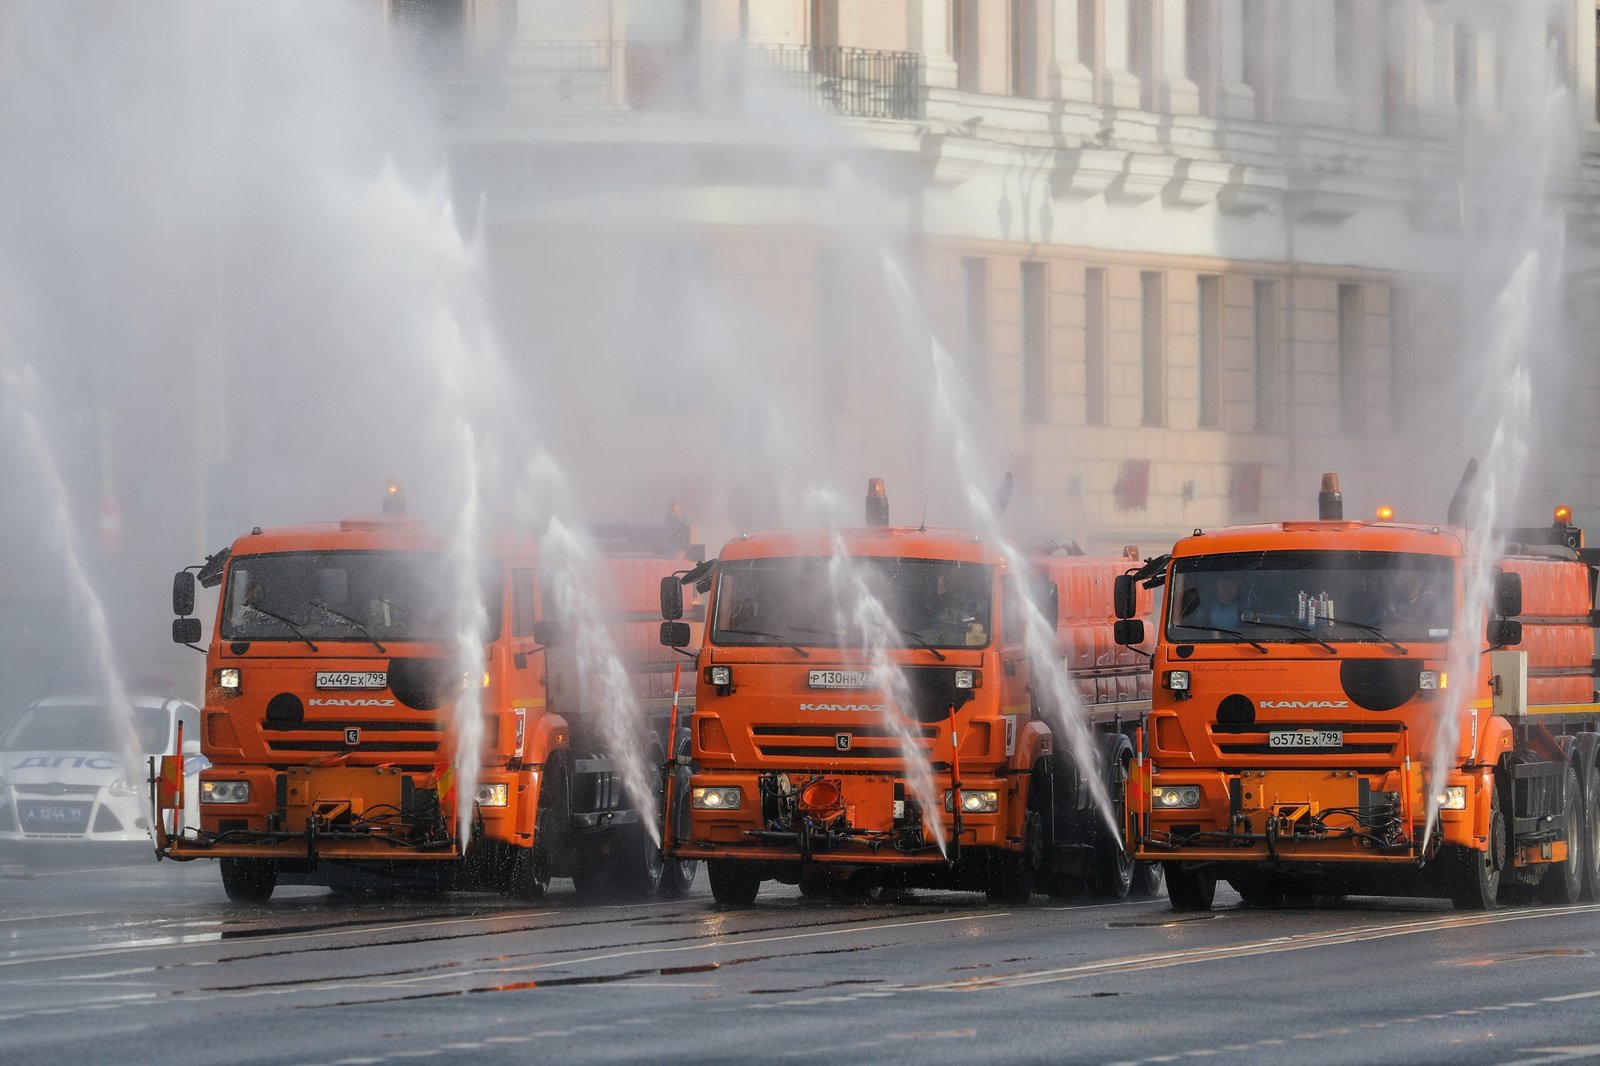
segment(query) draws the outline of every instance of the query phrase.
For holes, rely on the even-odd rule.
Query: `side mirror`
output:
[[[1058,626],[1060,618],[1059,589],[1055,582],[1046,577],[1041,577],[1038,587],[1036,605],[1047,622],[1053,627]]]
[[[660,602],[662,618],[671,622],[682,618],[683,610],[682,583],[678,577],[669,575],[660,579]]]
[[[530,634],[535,642],[542,647],[547,647],[557,644],[561,638],[561,633],[558,623],[548,619],[542,619],[537,621],[532,625]]]
[[[689,624],[681,621],[663,621],[660,627],[660,642],[663,646],[671,648],[682,648],[687,647],[691,639],[691,628]]]
[[[195,645],[200,642],[202,635],[202,626],[199,618],[187,617],[181,617],[173,620],[172,627],[172,635],[174,643],[188,645]]]
[[[1494,613],[1503,618],[1511,618],[1521,615],[1523,608],[1522,585],[1522,574],[1515,572],[1501,571],[1496,574]]]
[[[194,574],[187,570],[177,572],[174,576],[172,588],[172,605],[173,613],[181,618],[193,615],[196,593],[196,580]]]
[[[1129,646],[1136,646],[1142,644],[1145,639],[1144,621],[1140,619],[1126,619],[1120,619],[1114,623],[1114,640],[1118,645]]]
[[[1133,576],[1128,573],[1115,577],[1113,591],[1113,604],[1115,617],[1119,619],[1132,619],[1137,612],[1137,589]]]
[[[1523,642],[1523,626],[1521,622],[1513,619],[1493,619],[1487,624],[1486,639],[1491,647],[1513,647]]]
[[[186,737],[183,744],[182,753],[186,755],[197,755],[201,754],[201,743],[199,739]]]

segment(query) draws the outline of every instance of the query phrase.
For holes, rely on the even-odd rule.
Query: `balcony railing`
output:
[[[921,115],[922,66],[919,54],[830,46],[780,45],[721,48],[680,43],[593,41],[519,41],[492,53],[475,55],[443,79],[442,89],[446,110],[457,115],[524,114],[544,112],[613,110],[717,112],[749,112],[769,100],[788,98],[816,110],[850,117],[914,119]]]

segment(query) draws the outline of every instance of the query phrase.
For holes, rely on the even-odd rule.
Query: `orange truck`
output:
[[[496,889],[520,898],[539,898],[553,876],[573,877],[581,894],[613,890],[635,895],[686,889],[695,872],[692,863],[666,862],[648,832],[655,814],[636,811],[624,796],[620,763],[609,750],[591,664],[581,658],[531,537],[502,537],[481,565],[481,598],[485,619],[481,677],[463,670],[452,630],[453,581],[443,539],[400,513],[252,532],[174,579],[174,640],[197,647],[203,633],[195,611],[196,585],[221,588],[207,658],[199,741],[211,765],[200,775],[199,832],[172,833],[170,809],[181,800],[153,768],[152,801],[159,858],[216,859],[230,899],[265,901],[280,883],[353,888],[384,884]],[[661,774],[676,715],[674,658],[656,640],[658,579],[694,564],[703,555],[680,518],[658,525],[594,527],[615,597],[606,617],[637,700],[636,747],[652,776]],[[469,826],[457,825],[455,707],[466,686],[480,686],[482,744]]]
[[[709,594],[698,660],[688,804],[671,811],[664,836],[669,855],[706,862],[711,891],[720,903],[749,904],[767,879],[797,885],[808,895],[834,890],[870,894],[907,885],[978,890],[999,901],[1024,902],[1036,892],[1155,891],[1152,867],[1135,868],[1095,794],[1120,804],[1122,779],[1133,759],[1132,739],[1149,702],[1145,660],[1112,644],[1111,583],[1130,561],[1039,552],[1017,573],[1001,546],[974,532],[890,526],[881,479],[872,480],[863,528],[747,534],[726,544],[719,557],[662,584],[663,644],[684,646],[692,634],[681,618],[685,585]],[[1031,600],[1050,626],[1065,591],[1054,663],[1030,663],[1024,614]],[[1084,707],[1057,707],[1043,673],[1070,667]],[[1057,733],[1049,723],[1076,713],[1083,727],[1077,741]]]
[[[1164,862],[1169,897],[1177,910],[1209,909],[1220,877],[1249,902],[1353,893],[1445,897],[1464,910],[1535,898],[1561,903],[1594,897],[1600,885],[1600,704],[1596,704],[1595,567],[1599,559],[1563,507],[1550,527],[1510,530],[1492,575],[1474,574],[1475,545],[1458,526],[1344,519],[1336,475],[1325,475],[1317,519],[1197,531],[1117,582],[1118,640],[1134,644],[1146,639],[1138,592],[1159,588],[1152,707],[1127,789],[1128,835],[1137,859]],[[1461,622],[1474,587],[1490,589],[1483,611]],[[1471,665],[1451,669],[1452,639],[1461,624],[1472,627],[1457,646]]]

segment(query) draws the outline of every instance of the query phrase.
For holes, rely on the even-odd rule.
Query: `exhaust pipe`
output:
[[[1320,491],[1318,497],[1319,519],[1325,521],[1338,521],[1343,519],[1343,502],[1337,473],[1328,472],[1322,475]]]

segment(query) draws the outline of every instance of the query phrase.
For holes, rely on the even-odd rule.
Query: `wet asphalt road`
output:
[[[502,1062],[1032,1062],[1449,1063],[1454,1064],[1600,1062],[1600,905],[1459,915],[1435,901],[1359,900],[1313,908],[1245,909],[1224,888],[1211,915],[1173,915],[1165,901],[1001,908],[970,894],[920,892],[891,903],[814,902],[770,883],[752,909],[719,910],[701,887],[687,900],[639,905],[580,905],[563,880],[537,908],[475,894],[389,900],[336,897],[322,890],[283,887],[267,906],[229,905],[213,868],[94,853],[23,862],[0,853],[0,1060],[10,1065],[75,1062],[251,1063]]]

